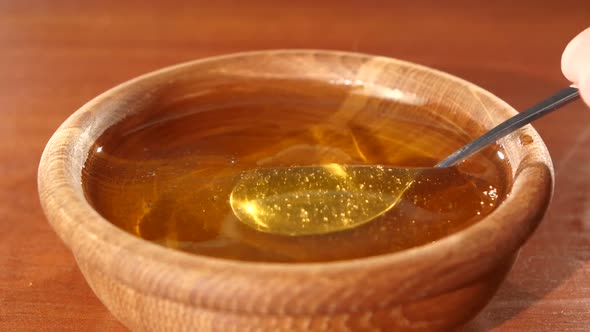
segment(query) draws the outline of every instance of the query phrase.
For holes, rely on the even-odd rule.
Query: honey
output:
[[[90,151],[83,170],[83,185],[87,199],[104,218],[131,234],[167,247],[196,254],[236,260],[277,262],[315,262],[350,259],[390,253],[433,242],[472,225],[493,211],[506,196],[510,183],[506,176],[507,161],[500,146],[492,146],[458,166],[450,168],[411,170],[411,184],[393,196],[394,206],[354,227],[311,233],[272,233],[240,221],[230,203],[232,192],[247,173],[287,170],[293,167],[338,167],[342,169],[374,165],[380,167],[430,167],[468,141],[478,129],[474,123],[464,119],[449,122],[441,117],[447,106],[415,98],[406,98],[398,92],[393,99],[380,94],[372,97],[370,89],[359,94],[351,85],[265,79],[221,83],[198,94],[178,91],[171,87],[137,113],[129,115],[103,133]],[[354,222],[356,209],[363,210],[363,201],[359,205],[337,212],[345,214],[341,221]],[[289,223],[295,227],[311,220],[322,223],[309,214],[290,218]],[[373,191],[362,195],[367,204],[384,199]],[[325,209],[332,209],[335,202],[325,201]],[[468,129],[456,123],[470,124]],[[266,222],[278,221],[271,216]]]

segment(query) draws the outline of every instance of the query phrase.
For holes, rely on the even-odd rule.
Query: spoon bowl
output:
[[[230,198],[230,203],[234,212],[241,221],[260,231],[288,235],[308,235],[335,232],[357,227],[377,217],[392,208],[399,200],[407,188],[411,185],[418,170],[378,166],[350,166],[334,164],[327,164],[320,166],[311,166],[258,169],[244,173],[232,191]]]

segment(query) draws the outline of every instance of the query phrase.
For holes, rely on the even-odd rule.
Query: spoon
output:
[[[317,166],[302,166],[252,169],[242,173],[230,196],[230,204],[234,213],[241,222],[262,232],[293,236],[321,234],[340,231],[359,226],[380,216],[395,206],[414,181],[418,172],[423,172],[428,168],[403,168],[390,166],[325,164]],[[531,122],[575,100],[580,96],[577,87],[571,86],[560,91],[523,112],[503,122],[473,141],[462,147],[437,164],[435,168],[451,167],[477,153],[490,144]]]

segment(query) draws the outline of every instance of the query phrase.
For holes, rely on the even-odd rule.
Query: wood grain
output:
[[[568,40],[588,25],[590,3],[581,1],[554,1],[541,3],[534,1],[481,3],[422,1],[412,5],[399,1],[302,1],[290,4],[268,1],[242,3],[231,1],[201,2],[94,2],[40,1],[16,2],[2,1],[0,5],[0,73],[0,110],[4,117],[0,128],[0,330],[125,330],[94,296],[81,275],[71,254],[54,234],[42,213],[37,199],[35,179],[39,157],[46,141],[63,120],[82,104],[111,86],[135,76],[164,66],[204,56],[245,50],[275,48],[326,48],[373,53],[405,59],[439,68],[468,79],[499,95],[520,110],[566,84],[559,71],[559,57]],[[506,283],[485,310],[467,327],[466,331],[587,331],[590,319],[590,226],[587,216],[590,184],[588,144],[590,113],[579,103],[535,124],[552,154],[556,171],[556,185],[553,203],[544,222],[522,252]]]

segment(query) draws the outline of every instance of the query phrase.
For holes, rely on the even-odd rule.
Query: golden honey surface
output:
[[[313,262],[349,259],[390,253],[435,241],[469,226],[491,213],[504,198],[508,189],[501,146],[491,147],[456,168],[400,171],[391,167],[431,167],[441,158],[467,142],[470,137],[450,122],[436,122],[436,112],[442,112],[440,105],[427,102],[415,104],[397,100],[350,98],[348,88],[335,85],[317,85],[307,82],[254,80],[237,84],[225,84],[209,91],[184,98],[165,98],[122,120],[102,134],[90,152],[83,171],[83,184],[87,199],[104,218],[131,234],[167,247],[191,253],[237,260],[283,262]],[[283,229],[278,234],[268,231],[277,224]],[[368,212],[381,209],[382,213],[376,216]],[[373,168],[377,173],[361,171],[367,167]],[[259,189],[253,191],[252,186],[257,183]]]

